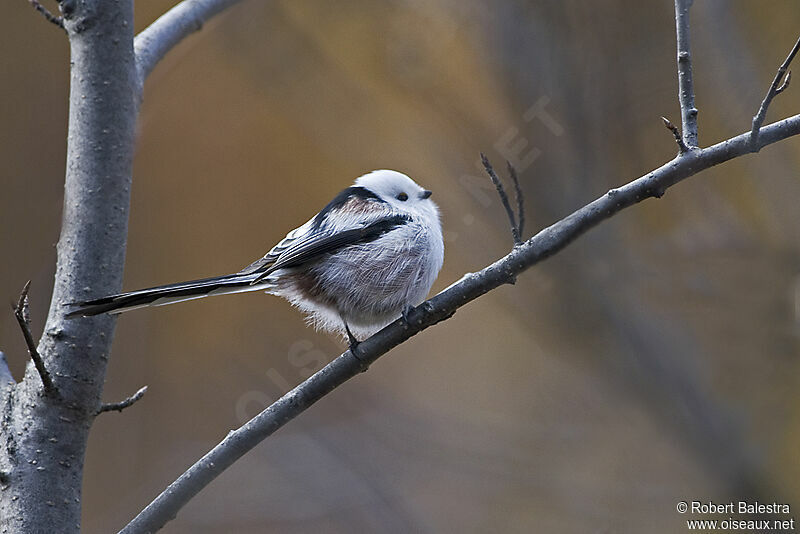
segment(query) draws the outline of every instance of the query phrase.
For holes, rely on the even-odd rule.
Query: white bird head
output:
[[[399,211],[405,211],[429,218],[438,218],[439,214],[437,206],[430,198],[432,192],[423,188],[406,175],[397,171],[385,170],[376,170],[359,177],[355,182],[356,186],[364,187]]]

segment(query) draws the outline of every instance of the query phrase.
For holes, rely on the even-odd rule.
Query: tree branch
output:
[[[757,113],[753,118],[751,132],[751,141],[755,147],[757,143],[761,127],[764,121],[769,106],[773,98],[782,92],[788,87],[791,77],[791,73],[786,71],[800,48],[800,39],[799,37],[794,46],[785,60],[778,69],[777,73],[764,98]],[[785,81],[780,83],[786,73]]]
[[[697,146],[697,109],[694,104],[694,83],[692,79],[692,55],[689,43],[689,9],[695,0],[675,0],[675,29],[678,45],[678,99],[681,105],[681,124],[683,131],[683,143],[689,151]]]
[[[121,412],[126,408],[132,405],[141,399],[147,391],[148,386],[144,386],[134,393],[134,394],[119,402],[113,403],[102,403],[97,412],[98,416],[101,413],[111,411],[117,411]]]
[[[234,462],[284,425],[334,389],[367,369],[369,365],[391,349],[425,329],[452,316],[459,307],[510,281],[518,274],[554,254],[596,225],[626,208],[651,197],[661,197],[667,188],[703,170],[754,151],[750,141],[751,133],[747,132],[704,149],[695,149],[677,157],[649,173],[619,188],[614,189],[537,234],[514,249],[507,255],[477,273],[467,275],[408,314],[408,323],[402,317],[359,344],[357,359],[348,350],[238,429],[230,432],[222,441],[186,471],[121,530],[120,534],[137,534],[157,531],[173,518],[184,505]],[[796,115],[763,128],[755,150],[800,133],[800,115]]]
[[[485,154],[481,153],[480,156],[485,169],[496,189],[507,215],[511,228],[512,236],[515,246],[521,244],[520,230],[503,185]],[[517,189],[519,195],[519,187]],[[518,195],[518,203],[520,198]]]
[[[43,359],[39,353],[30,329],[29,303],[28,294],[30,287],[31,281],[28,279],[21,292],[17,304],[14,308],[14,313],[23,335],[28,349],[29,354],[41,378],[44,388],[46,394],[53,396],[58,396],[58,391],[54,383],[50,374],[46,368]]]
[[[47,21],[59,27],[66,32],[66,29],[64,25],[64,21],[62,16],[55,16],[48,10],[37,0],[28,0],[32,7],[38,11]]]
[[[201,29],[203,24],[220,12],[238,2],[240,0],[183,0],[160,17],[135,37],[134,46],[139,83],[142,84],[158,62],[173,48],[187,36]]]
[[[689,150],[693,149],[698,146],[698,132],[697,119],[698,111],[695,105],[695,98],[693,86],[691,56],[689,37],[689,10],[694,0],[675,0],[675,9],[677,44],[677,57],[679,92],[679,99],[681,111],[683,141]]]

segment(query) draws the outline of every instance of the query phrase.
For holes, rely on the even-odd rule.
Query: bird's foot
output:
[[[349,345],[349,349],[351,353],[355,358],[360,359],[358,348],[361,342],[356,338],[350,330],[346,322],[345,323],[345,328],[348,338]]]
[[[406,326],[410,326],[411,324],[410,318],[410,314],[415,308],[416,307],[410,305],[406,305],[402,311],[402,317],[404,321]]]

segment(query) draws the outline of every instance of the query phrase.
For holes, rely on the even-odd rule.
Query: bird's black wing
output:
[[[285,237],[263,256],[241,270],[238,274],[254,274],[274,271],[273,265],[285,251],[301,243],[307,243],[316,239],[332,238],[341,231],[346,232],[360,228],[367,223],[388,215],[392,213],[386,202],[368,189],[357,186],[352,186],[341,191],[318,213],[304,224],[288,233]],[[330,218],[335,218],[338,223],[335,230]]]
[[[325,231],[313,232],[286,248],[268,268],[257,278],[252,281],[253,285],[271,273],[279,269],[298,266],[319,257],[324,254],[333,252],[347,246],[358,244],[367,243],[409,222],[409,218],[405,215],[399,214],[390,214],[379,219],[357,227],[334,231]]]

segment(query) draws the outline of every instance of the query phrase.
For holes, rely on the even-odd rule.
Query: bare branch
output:
[[[512,179],[515,189],[515,197],[517,204],[518,233],[521,240],[523,236],[525,219],[524,204],[524,196],[522,191],[517,173],[515,168],[511,163],[507,161],[507,169]]]
[[[502,184],[485,154],[481,153],[480,156],[485,169],[496,189],[507,214],[511,228],[512,237],[514,241],[515,246],[521,244],[520,234],[518,225],[507,195]]]
[[[64,21],[62,16],[55,16],[41,4],[38,0],[28,0],[31,5],[35,9],[49,22],[59,27],[66,32],[66,29],[64,25]]]
[[[788,87],[791,77],[791,73],[786,73],[789,66],[800,48],[800,39],[799,37],[794,46],[787,57],[779,68],[768,91],[763,100],[757,113],[753,118],[751,132],[751,141],[755,150],[762,125],[764,121],[769,106],[773,98],[782,92]],[[786,74],[786,80],[781,84],[784,74]]]
[[[181,41],[190,34],[200,30],[203,24],[220,12],[238,2],[240,0],[183,0],[164,14],[136,36],[134,46],[139,83],[143,83],[146,78],[158,62]]]
[[[678,128],[667,118],[662,116],[661,118],[664,123],[665,127],[671,131],[677,143],[681,154],[686,152],[689,150],[684,141]]]
[[[29,353],[41,378],[46,393],[53,396],[58,396],[58,391],[51,377],[37,348],[36,343],[30,331],[29,301],[28,294],[31,282],[29,279],[24,286],[19,297],[17,305],[14,308],[14,313],[24,337]]]
[[[126,408],[132,405],[141,399],[147,391],[148,386],[144,386],[134,393],[134,394],[119,402],[113,403],[102,403],[96,414],[111,411],[117,411],[121,412]]]
[[[679,99],[681,111],[683,142],[690,150],[698,146],[698,130],[697,119],[698,111],[695,105],[695,98],[693,85],[689,31],[689,10],[694,0],[675,0],[675,9],[677,44],[677,58],[679,89]]]
[[[119,532],[122,534],[137,534],[157,531],[176,515],[183,506],[227,468],[247,452],[334,389],[365,370],[381,356],[423,330],[452,316],[459,307],[506,283],[512,278],[562,249],[585,232],[624,209],[650,197],[660,197],[667,188],[703,170],[751,152],[750,136],[748,132],[706,148],[693,150],[677,157],[649,173],[617,189],[612,190],[537,234],[514,249],[507,255],[477,273],[466,275],[460,280],[407,314],[407,320],[402,317],[359,344],[357,359],[348,350],[238,429],[231,432],[216,446],[187,470]],[[763,127],[759,142],[762,147],[800,133],[800,114]]]

